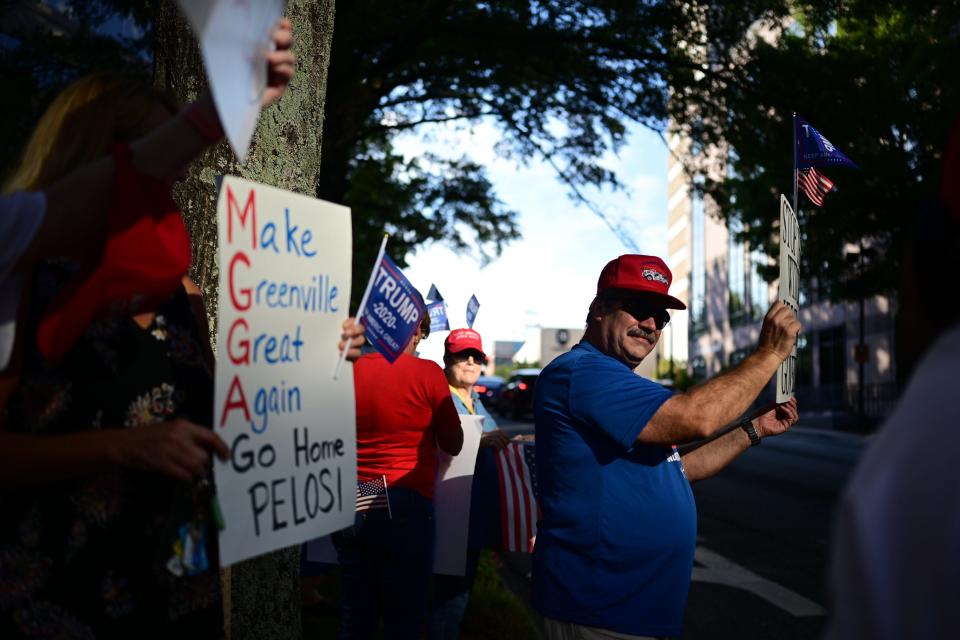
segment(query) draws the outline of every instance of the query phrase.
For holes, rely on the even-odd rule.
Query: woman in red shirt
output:
[[[426,614],[427,591],[432,570],[434,530],[432,495],[437,463],[436,446],[451,455],[457,455],[462,447],[463,436],[458,414],[452,401],[443,371],[436,363],[413,356],[420,340],[429,334],[430,319],[426,316],[402,355],[392,364],[378,353],[363,355],[354,365],[357,429],[358,483],[371,488],[385,482],[386,501],[374,501],[359,505],[354,526],[334,534],[333,541],[338,553],[343,584],[340,638],[373,638],[382,620],[385,638],[420,638]]]

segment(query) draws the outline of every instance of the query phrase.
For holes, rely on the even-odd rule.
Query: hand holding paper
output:
[[[245,159],[261,107],[269,104],[279,98],[293,74],[293,54],[289,50],[292,40],[289,20],[281,23],[279,29],[272,31],[283,10],[284,0],[179,0],[180,5],[200,43],[212,93],[221,122],[235,154],[241,162]]]

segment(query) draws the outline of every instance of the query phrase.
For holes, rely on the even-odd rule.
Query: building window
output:
[[[747,301],[745,263],[745,245],[737,236],[742,230],[742,224],[739,220],[731,219],[728,225],[729,236],[728,257],[728,280],[729,284],[728,305],[729,316],[731,324],[737,324],[747,319]]]
[[[692,197],[691,227],[692,245],[691,295],[690,316],[690,327],[692,336],[702,333],[706,329],[705,306],[705,284],[706,276],[705,253],[705,213],[702,195],[695,193]]]

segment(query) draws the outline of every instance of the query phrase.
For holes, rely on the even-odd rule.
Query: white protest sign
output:
[[[260,100],[266,85],[266,53],[272,49],[271,29],[282,14],[286,0],[177,0],[200,43],[211,91],[223,128],[235,154],[242,163],[245,159],[260,111]]]
[[[779,266],[780,270],[778,299],[790,308],[799,319],[799,298],[800,272],[799,268],[801,248],[799,226],[797,218],[786,197],[781,194],[780,209],[780,251]],[[796,377],[796,366],[797,354],[795,346],[792,353],[780,366],[777,373],[777,386],[776,403],[787,402],[793,395]]]
[[[434,488],[435,536],[433,572],[439,574],[464,576],[466,569],[466,556],[468,539],[473,477],[480,440],[483,429],[484,416],[460,415],[464,435],[462,448],[458,456],[452,457],[438,449],[438,469]]]
[[[225,527],[220,533],[220,559],[223,566],[283,547],[294,545],[353,524],[356,482],[356,443],[353,375],[331,380],[328,372],[340,356],[337,345],[348,310],[351,285],[351,215],[347,208],[227,175],[221,183],[217,210],[220,270],[216,384],[214,412],[215,430],[230,446],[231,460],[215,463],[215,476]]]

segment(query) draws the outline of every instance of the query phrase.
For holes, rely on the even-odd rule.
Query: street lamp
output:
[[[848,243],[845,247],[844,251],[850,263],[856,260],[857,276],[856,288],[859,300],[859,338],[855,350],[855,360],[858,365],[858,390],[857,413],[860,430],[864,429],[866,420],[865,415],[865,367],[868,357],[868,352],[865,342],[865,284],[863,280],[864,276],[864,256],[865,252],[862,237],[857,244]]]

